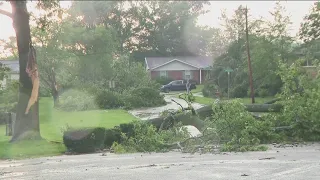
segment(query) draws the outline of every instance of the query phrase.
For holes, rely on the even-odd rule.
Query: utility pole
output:
[[[254,92],[253,83],[252,70],[250,56],[249,42],[248,27],[248,10],[247,5],[245,10],[246,26],[246,41],[247,51],[248,61],[249,77],[250,89],[252,104],[256,103],[255,102]]]

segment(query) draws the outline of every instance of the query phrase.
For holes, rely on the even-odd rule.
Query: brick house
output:
[[[213,57],[197,56],[186,56],[184,57],[180,56],[178,57],[146,57],[145,60],[146,70],[150,72],[151,78],[154,79],[160,77],[166,77],[175,80],[190,79],[195,81],[200,84],[204,81],[209,70],[210,70],[213,63]]]

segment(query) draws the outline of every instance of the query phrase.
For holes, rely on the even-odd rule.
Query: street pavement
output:
[[[320,144],[310,144],[296,147],[277,147],[270,145],[270,150],[263,152],[230,153],[212,154],[194,154],[194,155],[178,152],[162,153],[140,154],[132,154],[118,155],[109,153],[103,154],[102,153],[82,155],[68,155],[22,160],[0,161],[0,179],[29,180],[90,180],[193,180],[215,180],[215,179],[236,180],[320,180]]]

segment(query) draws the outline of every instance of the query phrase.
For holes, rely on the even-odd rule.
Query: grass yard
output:
[[[41,141],[28,141],[11,144],[8,143],[11,137],[5,136],[5,126],[0,126],[0,159],[6,159],[11,158],[15,159],[31,157],[57,155],[65,152],[65,148],[62,142],[63,131],[67,126],[72,127],[102,127],[111,128],[122,123],[129,122],[136,118],[124,110],[97,110],[77,112],[66,112],[58,110],[53,108],[53,102],[51,98],[40,98],[40,126],[41,136],[45,139]]]
[[[201,97],[195,96],[195,102],[202,104],[209,105],[213,103],[215,99],[207,97]],[[274,97],[267,97],[263,98],[259,97],[255,97],[255,101],[257,104],[261,104],[267,101],[274,99]],[[251,98],[239,98],[241,103],[247,104],[251,104]],[[228,100],[226,99],[221,99],[224,100]]]

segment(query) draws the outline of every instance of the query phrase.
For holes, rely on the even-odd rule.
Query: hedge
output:
[[[69,152],[70,151],[80,153],[86,153],[95,152],[96,150],[104,148],[104,142],[106,133],[106,129],[101,127],[97,127],[99,128],[90,128],[74,129],[65,131],[63,137],[63,141]]]
[[[68,150],[68,151],[72,152],[81,153],[89,153],[97,151],[95,150],[100,150],[104,148],[110,148],[114,142],[122,143],[121,142],[121,135],[122,133],[126,134],[127,137],[130,137],[134,135],[134,124],[132,123],[125,123],[110,129],[106,129],[101,127],[93,128],[89,128],[73,129],[65,131],[63,136],[63,140],[64,144]]]

